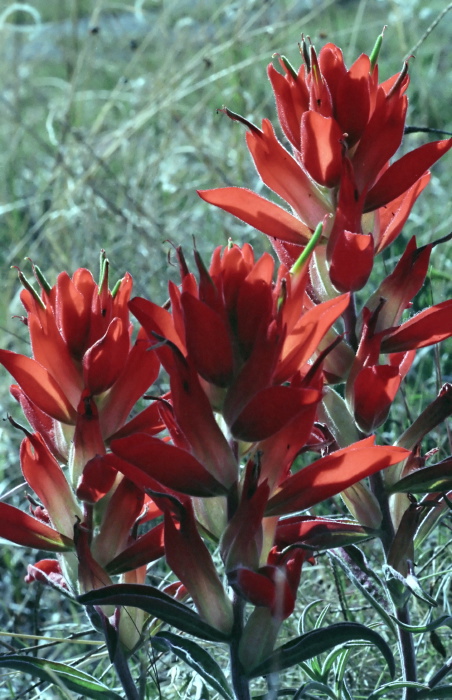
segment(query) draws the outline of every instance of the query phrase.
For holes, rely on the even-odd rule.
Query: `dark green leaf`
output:
[[[221,669],[217,663],[208,652],[195,642],[184,637],[165,631],[153,637],[152,642],[153,646],[160,651],[170,651],[180,658],[192,668],[217,692],[226,700],[232,700],[233,694]]]
[[[388,666],[392,678],[395,672],[395,664],[393,655],[388,645],[381,636],[374,631],[358,623],[338,623],[325,628],[311,631],[285,644],[277,649],[259,665],[246,674],[249,678],[253,678],[286,669],[310,659],[339,645],[354,641],[366,641],[376,646],[382,654]]]
[[[415,494],[421,494],[429,492],[441,493],[446,492],[452,489],[452,458],[448,458],[436,464],[416,470],[393,485],[390,490],[392,493],[399,492],[407,492]]]
[[[380,687],[375,691],[368,696],[367,700],[377,700],[377,698],[386,698],[388,691],[402,689],[407,688],[411,688],[421,690],[425,689],[425,685],[418,683],[414,682],[400,681],[395,681],[384,685]],[[420,696],[416,695],[416,700]]]
[[[317,691],[321,692],[325,695],[333,700],[336,700],[337,697],[333,690],[324,684],[319,682],[314,681],[310,681],[302,686],[294,695],[292,700],[301,700],[304,698],[311,698],[315,697],[310,694],[310,691]]]
[[[8,668],[17,670],[23,673],[28,673],[45,681],[54,684],[56,678],[70,691],[80,694],[86,698],[91,698],[95,700],[122,700],[122,696],[113,691],[90,675],[82,671],[75,669],[68,665],[43,659],[21,655],[8,655],[0,658],[0,667]]]
[[[396,622],[398,626],[407,631],[413,633],[423,633],[430,632],[439,628],[445,626],[452,628],[452,616],[444,615],[439,618],[425,625],[418,626],[408,625],[401,622],[393,618]]]
[[[207,623],[194,611],[151,585],[139,584],[118,584],[92,591],[79,597],[78,601],[85,605],[113,605],[137,607],[184,632],[209,641],[228,641],[227,636]]]

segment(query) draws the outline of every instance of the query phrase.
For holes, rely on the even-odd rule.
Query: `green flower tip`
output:
[[[384,32],[387,26],[388,25],[384,25],[381,34],[378,36],[372,51],[370,55],[370,73],[372,74],[374,70],[377,63],[383,40]]]
[[[311,238],[308,243],[303,250],[299,257],[293,265],[290,271],[291,274],[294,275],[300,272],[308,261],[310,256],[317,244],[323,232],[323,222],[320,222],[317,226]]]

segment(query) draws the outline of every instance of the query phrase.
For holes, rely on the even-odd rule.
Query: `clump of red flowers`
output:
[[[340,48],[329,43],[319,52],[303,38],[303,65],[296,71],[283,56],[268,68],[281,127],[291,151],[281,144],[267,119],[260,128],[225,109],[227,115],[247,125],[247,144],[261,178],[291,209],[283,208],[246,189],[232,187],[201,192],[201,196],[269,235],[281,263],[267,253],[256,259],[250,244],[217,247],[208,267],[195,249],[196,275],[191,272],[181,248],[176,249],[181,283],[169,282],[169,301],[164,307],[144,298],[131,298],[132,278],[127,274],[110,290],[108,261],[103,253],[98,284],[87,269],[60,274],[52,287],[34,266],[39,292],[19,273],[33,357],[0,349],[0,362],[18,382],[10,388],[29,422],[21,448],[21,469],[31,491],[28,512],[0,502],[0,536],[57,555],[30,565],[27,580],[44,581],[95,606],[109,635],[113,629],[129,651],[139,643],[152,616],[155,631],[164,620],[187,632],[230,645],[235,694],[252,672],[280,662],[271,656],[281,624],[294,610],[303,564],[314,561],[315,552],[380,536],[387,562],[402,580],[409,572],[414,550],[413,508],[402,488],[434,490],[432,483],[446,479],[450,460],[425,473],[419,447],[423,437],[451,411],[449,387],[394,445],[383,444],[375,431],[384,423],[418,349],[452,337],[452,300],[445,300],[408,319],[403,316],[425,281],[433,243],[419,248],[412,239],[392,272],[371,291],[358,311],[354,292],[366,286],[376,255],[395,240],[430,176],[428,170],[452,145],[452,140],[426,144],[391,162],[403,138],[407,105],[408,65],[390,79],[379,83],[376,49],[346,68]],[[163,556],[178,581],[162,592],[146,584],[146,565]],[[319,517],[312,508],[341,492],[351,517]],[[435,519],[418,508],[416,525],[433,526]],[[159,378],[170,388],[163,396],[151,388]],[[153,400],[145,409],[141,399],[151,391]],[[221,571],[212,552],[217,547],[221,557]],[[333,645],[325,628],[321,644]],[[440,493],[434,507],[446,504]],[[192,600],[195,610],[180,602]]]

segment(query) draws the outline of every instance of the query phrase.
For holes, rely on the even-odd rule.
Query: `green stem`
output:
[[[230,645],[230,657],[232,684],[236,700],[250,700],[250,695],[248,679],[244,676],[242,666],[239,657],[239,646],[243,630],[243,617],[245,602],[235,592],[233,595],[233,606],[234,620],[232,634],[232,639]]]

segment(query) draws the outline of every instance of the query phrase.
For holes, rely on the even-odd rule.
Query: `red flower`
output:
[[[28,282],[20,296],[27,312],[26,323],[29,329],[33,358],[0,349],[0,362],[14,377],[21,388],[14,390],[15,397],[20,400],[32,425],[37,426],[52,420],[75,426],[81,397],[97,397],[101,434],[106,439],[124,424],[133,406],[158,375],[158,361],[154,353],[147,352],[149,345],[144,333],[138,334],[135,344],[131,347],[128,302],[132,286],[132,278],[127,273],[112,293],[108,288],[108,261],[103,259],[103,276],[100,286],[96,285],[90,272],[84,269],[77,270],[71,279],[65,272],[59,274],[55,287],[49,287],[38,273],[37,278],[41,286],[40,296],[34,291]],[[47,424],[48,444],[53,444],[59,453],[64,452],[64,448],[49,436],[53,432]]]
[[[377,322],[379,308],[372,317],[371,313],[366,307],[363,312],[363,329],[355,360],[348,376],[345,393],[356,422],[360,430],[367,434],[372,432],[385,421],[401,383],[410,368],[415,356],[415,351],[395,353],[389,354],[389,364],[383,365],[379,363],[379,358],[381,343],[381,334],[375,334],[374,329]]]
[[[344,490],[353,484],[372,474],[393,464],[400,462],[408,457],[410,452],[403,448],[388,446],[375,446],[375,437],[371,436],[347,447],[336,451],[310,464],[282,482],[275,494],[269,500],[266,511],[267,516],[287,514],[306,509]]]
[[[232,187],[198,192],[203,199],[233,214],[270,237],[281,259],[288,263],[294,262],[299,254],[293,244],[305,246],[318,223],[329,213],[336,214],[328,247],[331,280],[342,291],[358,289],[366,282],[372,268],[373,256],[393,241],[400,231],[417,197],[428,182],[428,170],[452,145],[452,140],[429,143],[408,153],[394,163],[389,164],[403,137],[407,103],[405,92],[409,82],[406,63],[400,73],[382,83],[378,84],[378,69],[366,55],[361,55],[349,69],[345,66],[341,50],[332,44],[324,46],[317,57],[314,47],[304,44],[305,63],[297,72],[280,58],[283,75],[270,64],[268,71],[275,95],[279,121],[292,149],[292,155],[279,143],[269,122],[264,120],[260,129],[238,115],[225,110],[230,117],[248,126],[247,143],[261,180],[291,206],[291,212],[247,190]],[[348,264],[351,257],[356,261],[352,270]]]
[[[301,573],[302,563],[311,557],[309,553],[300,549],[294,549],[285,554],[279,553],[275,547],[269,555],[267,564],[256,571],[241,567],[230,572],[228,576],[229,584],[244,598],[256,606],[269,608],[273,618],[280,622],[290,616],[294,609]]]

